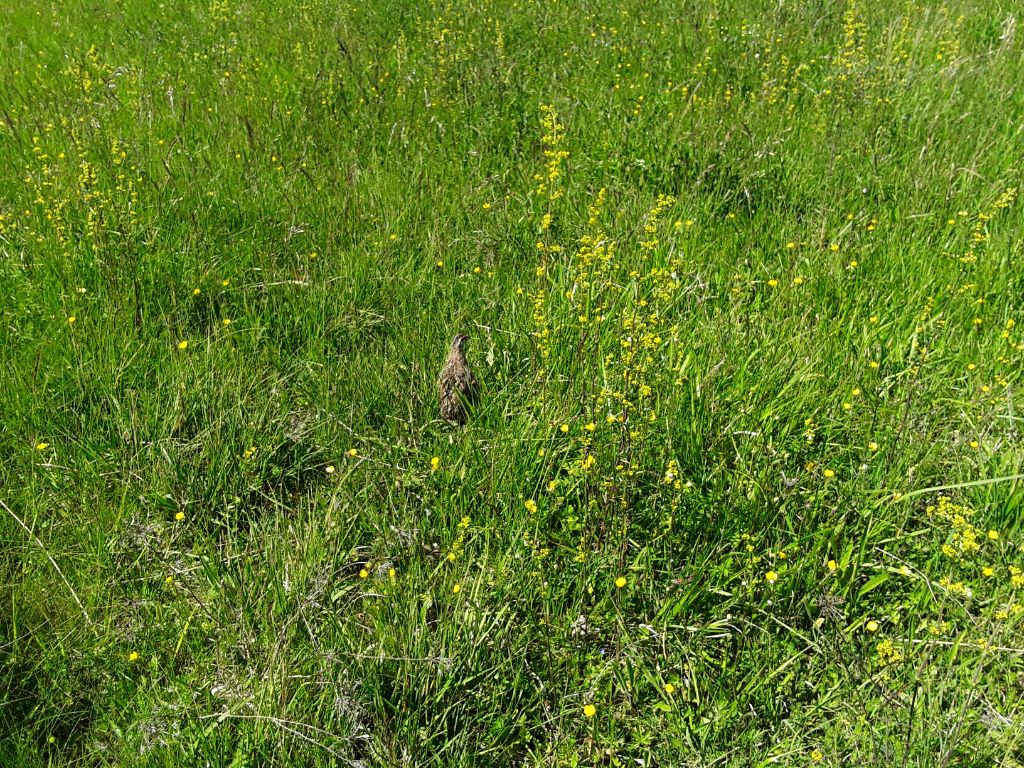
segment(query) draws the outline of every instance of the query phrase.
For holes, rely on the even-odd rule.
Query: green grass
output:
[[[0,766],[702,766],[706,765],[1019,766],[1024,762],[1023,362],[1024,226],[1020,202],[1024,53],[1012,2],[772,4],[752,0],[613,4],[492,0],[332,2],[72,0],[4,4],[0,15]],[[465,429],[438,420],[434,381],[454,333],[466,332],[483,395]]]

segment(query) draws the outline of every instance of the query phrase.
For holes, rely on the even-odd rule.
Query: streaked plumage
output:
[[[456,334],[451,343],[449,352],[438,379],[438,389],[441,415],[443,419],[458,424],[464,424],[467,416],[467,406],[475,400],[478,389],[478,383],[471,371],[465,356],[465,349],[470,336],[464,334]]]

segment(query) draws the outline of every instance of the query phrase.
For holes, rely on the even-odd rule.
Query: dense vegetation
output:
[[[702,765],[1019,766],[1024,762],[1024,531],[1021,526],[1024,225],[1020,207],[1024,57],[1015,4],[990,0],[764,3],[753,0],[600,3],[559,0],[372,0],[364,3],[191,0],[25,1],[0,6],[0,766],[698,766]],[[464,429],[438,419],[435,379],[454,333],[467,332],[482,396]]]

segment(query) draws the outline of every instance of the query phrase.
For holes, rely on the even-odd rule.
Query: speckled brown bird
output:
[[[459,333],[454,336],[445,362],[438,379],[438,387],[441,415],[445,420],[458,424],[464,424],[467,417],[467,406],[475,401],[479,385],[470,368],[464,354],[469,340],[469,335]]]

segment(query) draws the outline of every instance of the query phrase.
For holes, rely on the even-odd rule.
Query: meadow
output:
[[[0,767],[244,766],[971,766],[1019,768],[1024,764],[1024,397],[1024,219],[1018,195],[1024,161],[1024,47],[1018,5],[1004,0],[846,0],[842,2],[462,0],[273,3],[269,0],[28,0],[0,5]],[[453,335],[463,331],[482,394],[464,428],[439,419],[435,381]]]

